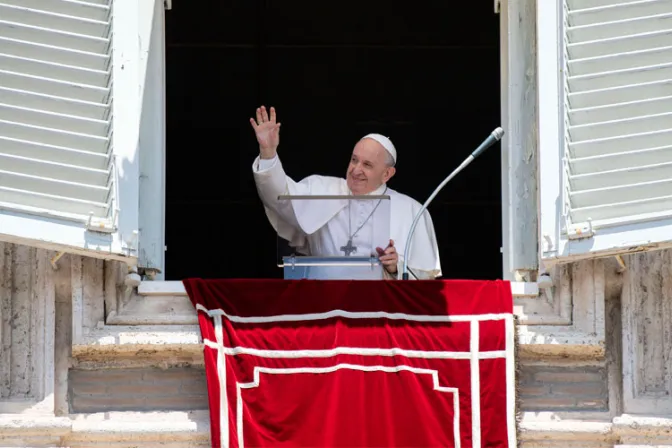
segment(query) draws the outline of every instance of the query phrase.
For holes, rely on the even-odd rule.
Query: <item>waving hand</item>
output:
[[[275,157],[279,141],[279,132],[281,124],[276,122],[276,112],[274,107],[270,107],[270,119],[265,106],[256,109],[256,120],[250,117],[250,122],[255,132],[258,143],[260,148],[261,158],[268,159]]]

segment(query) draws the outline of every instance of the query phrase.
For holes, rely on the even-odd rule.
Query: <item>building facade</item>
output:
[[[46,447],[209,446],[208,407],[200,337],[195,312],[179,281],[163,281],[164,254],[164,173],[165,157],[163,20],[167,4],[158,1],[92,0],[87,2],[0,0],[0,445]],[[523,447],[613,447],[672,446],[672,254],[672,200],[667,188],[672,178],[672,0],[502,0],[494,3],[501,22],[502,127],[507,131],[502,146],[503,277],[512,281],[519,340],[520,441]]]

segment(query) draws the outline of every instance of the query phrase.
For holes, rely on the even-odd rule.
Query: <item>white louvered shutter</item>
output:
[[[137,197],[129,201],[131,210],[125,210],[119,196],[119,173],[115,172],[115,157],[113,133],[113,0],[0,0],[0,238],[4,240],[47,247],[67,251],[91,251],[120,257],[135,256],[125,242],[137,227]],[[127,234],[122,236],[119,226],[119,213],[127,215]],[[133,196],[138,179],[128,179],[127,195]],[[134,109],[130,103],[125,108]]]
[[[551,261],[659,247],[672,241],[672,0],[559,0],[562,5],[541,4],[539,14],[546,12],[548,16],[539,18],[539,49],[540,119],[540,178],[543,258]],[[557,26],[552,28],[552,20],[557,20]],[[550,98],[557,94],[557,104]]]

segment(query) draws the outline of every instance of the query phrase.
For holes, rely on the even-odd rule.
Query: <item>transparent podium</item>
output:
[[[383,267],[378,258],[377,248],[386,248],[390,239],[390,195],[330,195],[322,196],[308,195],[300,196],[284,195],[278,197],[279,207],[293,216],[297,220],[278,230],[277,241],[277,265],[283,269],[285,279],[363,280],[383,280]]]

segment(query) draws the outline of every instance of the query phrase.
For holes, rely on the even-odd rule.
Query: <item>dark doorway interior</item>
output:
[[[500,122],[499,20],[490,1],[458,2],[443,0],[392,2],[383,0],[324,2],[300,0],[203,0],[176,2],[167,15],[167,175],[166,262],[167,280],[184,278],[281,277],[281,271],[275,265],[275,236],[257,196],[250,169],[258,148],[248,120],[260,104],[276,106],[282,126],[279,153],[288,174],[298,180],[310,174],[344,175],[350,153],[358,138],[372,131],[390,136],[399,150],[398,171],[390,186],[423,202],[433,190]],[[453,180],[430,206],[440,246],[444,278],[501,279],[500,147],[493,148]]]

